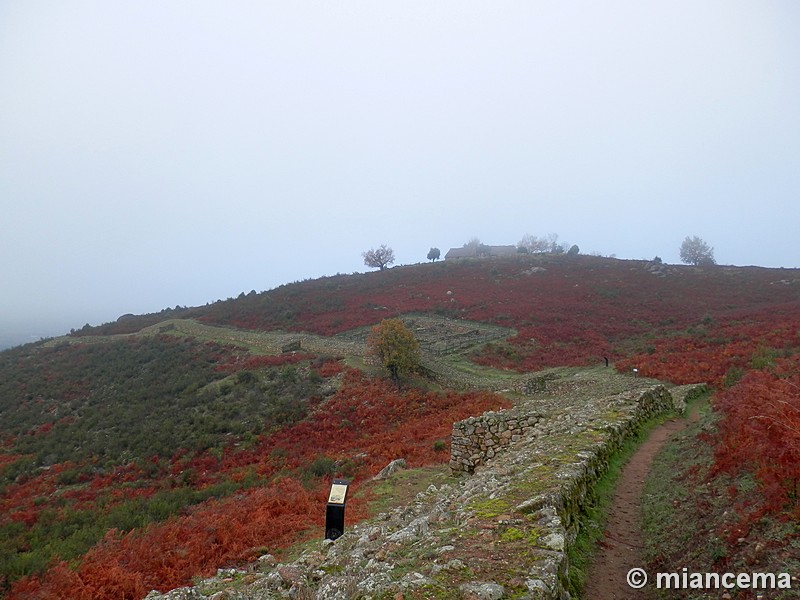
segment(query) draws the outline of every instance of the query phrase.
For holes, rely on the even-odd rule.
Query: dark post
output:
[[[347,490],[350,482],[348,480],[334,479],[329,495],[326,512],[325,539],[335,540],[343,534],[344,530],[344,516]]]

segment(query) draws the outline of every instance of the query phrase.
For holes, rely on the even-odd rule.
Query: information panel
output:
[[[346,480],[335,479],[332,484],[329,494],[326,510],[326,518],[325,535],[326,539],[334,540],[341,536],[344,531],[344,518],[347,490],[350,482]]]

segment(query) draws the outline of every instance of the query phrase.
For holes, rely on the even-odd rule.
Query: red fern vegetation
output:
[[[50,569],[44,581],[34,578],[23,579],[14,586],[11,598],[71,598],[93,600],[104,598],[140,599],[152,589],[169,589],[190,583],[192,577],[199,574],[210,575],[218,566],[234,560],[254,559],[257,547],[281,547],[293,541],[299,532],[315,524],[322,528],[320,505],[325,501],[319,485],[311,493],[294,479],[284,478],[273,483],[267,488],[259,488],[226,500],[207,503],[190,514],[147,529],[143,532],[135,531],[122,535],[115,531],[109,531],[103,540],[85,555],[79,567],[73,570],[64,562],[59,562]]]
[[[769,353],[790,354],[800,351],[800,302],[780,304],[747,312],[743,311],[724,314],[718,318],[708,316],[699,324],[680,334],[653,340],[648,351],[632,355],[618,361],[617,365],[622,371],[637,367],[643,375],[679,383],[705,381],[717,387],[733,385],[736,374],[759,364],[759,360],[768,360]]]
[[[436,449],[435,442],[448,438],[453,421],[508,405],[497,395],[485,393],[426,393],[412,390],[403,392],[385,381],[368,378],[356,371],[348,370],[339,392],[316,407],[305,421],[264,437],[254,449],[232,453],[220,459],[206,455],[182,467],[213,470],[215,479],[240,476],[246,471],[256,471],[270,486],[250,489],[225,499],[204,503],[183,516],[123,535],[112,531],[85,555],[75,571],[63,562],[56,563],[44,577],[26,577],[15,583],[9,598],[141,598],[151,589],[165,590],[189,583],[193,576],[210,574],[221,565],[254,558],[259,548],[281,549],[311,527],[311,535],[320,535],[328,478],[313,478],[306,488],[297,480],[315,474],[308,469],[320,463],[328,475],[343,474],[354,478],[353,489],[392,459],[402,456],[413,466],[449,460],[449,452]],[[366,499],[355,496],[348,506],[348,520],[366,517]],[[295,473],[295,478],[272,479],[279,471]]]
[[[276,433],[265,440],[263,450],[278,448],[286,451],[286,466],[298,468],[307,463],[309,458],[322,453],[337,459],[348,459],[356,450],[360,457],[358,461],[365,472],[372,473],[393,459],[402,456],[412,466],[449,459],[449,453],[434,450],[434,441],[449,438],[453,422],[486,411],[508,406],[508,402],[496,395],[483,392],[457,393],[428,393],[415,390],[401,392],[385,380],[368,378],[357,371],[350,370],[346,373],[342,388],[308,419],[298,425]]]
[[[739,523],[727,541],[732,544],[766,513],[781,518],[800,518],[800,369],[800,302],[778,304],[769,308],[727,315],[718,320],[709,318],[692,333],[654,341],[650,351],[629,357],[619,362],[617,367],[625,371],[635,367],[644,375],[680,383],[707,381],[718,389],[713,406],[721,416],[717,434],[707,440],[715,445],[715,463],[712,473],[727,473],[734,476],[749,472],[759,484],[759,493],[749,495],[737,509]]]
[[[760,485],[761,497],[754,505],[755,513],[751,517],[761,516],[759,511],[777,513],[793,519],[800,519],[800,354],[786,359],[776,359],[769,369],[749,371],[737,385],[718,394],[717,407],[726,415],[719,425],[720,433],[715,453],[716,469],[736,475],[745,472],[754,473]]]

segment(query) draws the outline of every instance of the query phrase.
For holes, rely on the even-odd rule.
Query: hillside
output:
[[[361,275],[342,275],[301,282],[200,307],[168,309],[158,314],[122,317],[116,322],[0,353],[0,576],[7,598],[52,597],[80,588],[89,597],[141,597],[153,588],[170,589],[222,566],[276,551],[304,536],[317,536],[329,477],[352,477],[354,490],[391,460],[401,456],[413,467],[447,463],[452,422],[520,402],[517,383],[528,373],[552,367],[601,365],[607,357],[618,369],[678,384],[706,381],[715,388],[714,405],[721,419],[716,434],[705,434],[715,450],[709,477],[750,474],[760,493],[744,497],[729,489],[740,538],[759,519],[800,517],[800,400],[800,271],[716,266],[700,268],[579,256],[529,256],[416,265]],[[370,325],[400,315],[420,338],[427,375],[396,390],[367,359],[365,340]],[[351,518],[366,517],[370,498],[366,491],[347,506]]]

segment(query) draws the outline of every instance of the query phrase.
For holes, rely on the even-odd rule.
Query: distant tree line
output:
[[[558,234],[551,233],[546,236],[540,237],[529,234],[525,234],[516,246],[518,254],[557,254],[576,255],[581,253],[578,245],[559,240]],[[712,265],[716,264],[713,247],[697,236],[686,236],[680,248],[680,258],[683,263],[695,265]],[[393,249],[383,244],[379,247],[362,253],[364,264],[370,267],[384,270],[395,261]],[[491,247],[481,242],[480,238],[474,237],[463,244],[463,248],[469,249],[471,256],[480,257],[492,255]],[[439,247],[431,247],[426,258],[433,263],[442,256]]]
[[[571,245],[567,242],[559,242],[559,234],[551,233],[544,237],[539,237],[527,234],[518,242],[517,246],[518,252],[525,254],[544,254],[542,253],[575,255],[580,253],[579,247],[574,244]]]

